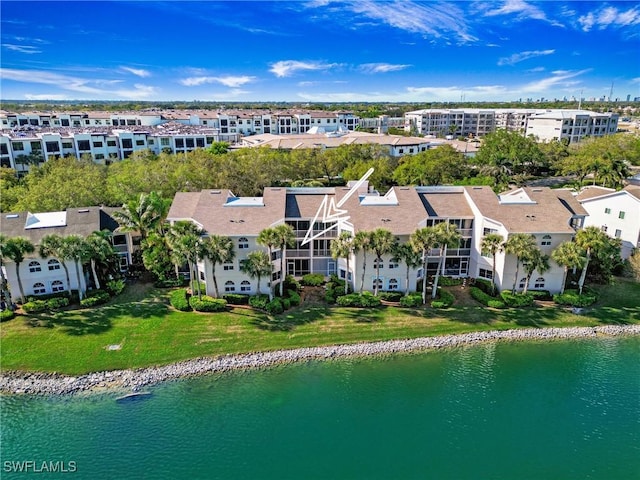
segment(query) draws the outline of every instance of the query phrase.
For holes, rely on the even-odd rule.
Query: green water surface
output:
[[[149,389],[154,393],[148,399],[121,404],[115,401],[116,393],[64,398],[40,398],[8,396],[1,397],[1,478],[53,478],[94,479],[141,478],[164,479],[624,479],[640,479],[640,339],[626,337],[593,340],[489,344],[385,359],[363,359],[301,364],[257,372],[234,373],[166,383]],[[16,473],[8,463],[32,460],[36,462],[74,462],[75,473]]]

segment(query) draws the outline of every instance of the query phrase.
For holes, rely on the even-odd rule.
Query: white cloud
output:
[[[619,10],[615,7],[609,6],[605,6],[587,14],[579,17],[578,21],[583,31],[588,32],[594,27],[603,30],[610,27],[617,28],[630,27],[640,25],[640,7],[636,6],[625,11]]]
[[[94,98],[98,97],[107,99],[119,97],[125,99],[143,99],[148,98],[157,93],[156,87],[139,84],[135,84],[132,89],[123,88],[118,90],[98,88],[100,86],[112,86],[122,81],[96,78],[92,79],[82,78],[39,70],[24,70],[0,68],[0,76],[5,80],[10,80],[25,83],[51,85],[62,89],[82,94],[86,96],[77,98],[87,98],[86,95],[90,95]]]
[[[199,76],[195,77],[190,77],[180,80],[180,84],[187,86],[197,86],[214,83],[218,83],[231,88],[237,88],[256,79],[252,76],[226,76],[222,77],[212,76]]]
[[[569,88],[574,86],[580,82],[572,79],[590,71],[589,69],[580,70],[580,71],[564,71],[560,70],[551,72],[552,76],[526,84],[519,88],[519,91],[526,93],[543,93],[547,92],[552,88]]]
[[[67,95],[61,94],[31,94],[27,93],[24,98],[27,100],[54,100],[56,101],[71,100]]]
[[[403,70],[411,66],[410,64],[399,64],[377,63],[369,63],[365,64],[361,64],[358,68],[365,73],[373,74],[376,73],[384,73]]]
[[[418,4],[408,1],[380,2],[367,0],[361,1],[340,3],[341,7],[366,17],[386,24],[395,28],[429,37],[453,39],[461,43],[473,42],[478,39],[469,32],[467,19],[463,11],[453,2],[447,2],[440,4]]]
[[[299,71],[311,71],[328,70],[337,66],[340,64],[334,63],[314,62],[290,60],[286,60],[284,61],[279,61],[272,64],[269,70],[271,72],[279,78],[288,77]]]
[[[42,52],[37,47],[26,45],[6,44],[2,44],[3,47],[9,50],[27,54],[37,54]]]
[[[524,51],[525,52],[515,53],[508,57],[499,58],[498,65],[513,65],[522,61],[541,56],[551,55],[556,52],[553,48],[548,50]]]
[[[139,77],[145,78],[151,76],[151,73],[147,70],[124,66],[121,66],[120,69],[126,72],[130,73]]]

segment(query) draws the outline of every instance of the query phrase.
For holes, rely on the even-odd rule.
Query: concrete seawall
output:
[[[529,329],[477,332],[462,334],[344,345],[314,347],[194,359],[163,366],[137,369],[99,372],[72,377],[53,373],[33,373],[14,371],[3,372],[0,376],[0,392],[18,394],[45,395],[65,395],[107,389],[137,391],[142,387],[159,383],[163,381],[234,370],[261,369],[276,365],[307,361],[350,357],[379,356],[405,352],[414,352],[467,345],[492,341],[513,341],[592,338],[602,336],[640,335],[640,325],[610,326]]]

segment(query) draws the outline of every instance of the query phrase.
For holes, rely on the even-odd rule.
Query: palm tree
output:
[[[68,258],[74,261],[77,279],[79,299],[81,301],[84,297],[84,290],[82,286],[81,273],[83,262],[89,258],[89,250],[86,242],[83,237],[73,234],[64,237],[63,249],[64,253],[64,258]]]
[[[13,304],[10,291],[8,288],[8,284],[7,280],[5,276],[3,267],[5,258],[8,258],[7,251],[7,246],[8,238],[4,235],[0,234],[0,300],[4,300],[9,310],[13,310]]]
[[[406,268],[405,295],[408,295],[409,291],[409,278],[411,269],[419,267],[422,263],[422,258],[420,254],[414,250],[409,243],[405,243],[401,244],[397,244],[394,248],[393,255],[394,260],[404,261]]]
[[[423,304],[426,304],[427,294],[427,269],[429,252],[434,248],[438,241],[436,232],[434,227],[423,227],[412,233],[410,237],[410,243],[415,252],[421,252],[423,275],[422,296]]]
[[[374,287],[374,295],[377,296],[379,289],[379,275],[380,265],[382,261],[382,256],[391,252],[396,243],[396,239],[391,231],[383,228],[378,228],[371,233],[371,250],[376,254],[376,279]]]
[[[268,256],[271,262],[273,257],[272,253],[274,248],[278,245],[279,241],[277,232],[276,232],[275,228],[270,227],[265,229],[260,232],[257,238],[257,243],[266,247],[268,251]],[[269,299],[272,300],[273,298],[273,290],[271,282],[269,284]],[[270,279],[273,275],[273,263],[271,263]]]
[[[597,227],[593,226],[589,226],[582,230],[580,230],[576,233],[575,240],[576,244],[585,251],[586,257],[578,284],[579,286],[579,293],[582,293],[583,288],[589,263],[594,253],[604,248],[608,245],[608,238],[606,234]]]
[[[55,234],[50,234],[43,237],[40,242],[38,250],[39,252],[39,256],[43,258],[52,257],[56,259],[62,266],[65,272],[67,288],[67,292],[71,292],[70,278],[69,271],[65,261],[69,258],[65,257],[64,239],[62,236]]]
[[[461,234],[457,231],[457,227],[449,222],[443,222],[436,225],[435,228],[437,239],[440,246],[440,258],[438,268],[434,279],[432,291],[432,298],[435,299],[436,297],[439,278],[441,272],[444,268],[447,249],[448,245],[459,245],[461,238]]]
[[[345,295],[348,294],[350,269],[350,257],[353,250],[353,245],[354,239],[351,233],[352,232],[344,231],[340,233],[338,238],[331,243],[331,252],[332,258],[336,260],[343,257],[346,261],[345,290]]]
[[[371,248],[371,232],[365,231],[359,231],[355,236],[353,241],[353,245],[354,253],[359,253],[357,252],[362,251],[363,257],[362,272],[361,276],[360,289],[359,289],[361,294],[363,291],[364,283],[366,271],[366,261],[367,253]]]
[[[138,199],[123,204],[121,211],[114,212],[113,216],[121,225],[123,231],[139,232],[143,241],[153,231],[161,231],[163,223],[169,210],[170,200],[164,199],[156,192],[150,192],[149,194],[141,193]]]
[[[492,293],[495,295],[497,289],[496,284],[496,261],[497,253],[501,252],[504,248],[504,239],[499,233],[489,233],[482,238],[481,245],[482,254],[486,256],[491,255],[492,257]]]
[[[97,272],[96,265],[98,263],[104,263],[115,256],[116,253],[109,239],[111,234],[107,229],[102,231],[95,231],[86,238],[86,244],[91,265],[92,274],[94,279],[95,289],[101,289]]]
[[[516,233],[508,237],[507,241],[505,242],[504,249],[507,254],[516,255],[516,267],[514,280],[512,289],[512,293],[515,294],[517,285],[520,265],[524,258],[528,258],[531,253],[537,246],[535,237],[530,234],[520,233]]]
[[[526,273],[525,282],[523,293],[527,293],[530,281],[530,279],[536,270],[541,276],[550,269],[549,260],[550,257],[542,252],[538,246],[530,252],[530,253],[524,260],[524,268]]]
[[[168,233],[168,242],[171,248],[174,261],[177,265],[187,263],[190,274],[191,292],[198,291],[198,298],[201,298],[201,294],[200,281],[197,274],[197,263],[200,250],[201,238],[204,233],[198,226],[189,221],[177,221],[170,229]]]
[[[3,251],[3,255],[15,263],[16,275],[22,303],[26,302],[20,274],[20,264],[24,261],[25,255],[35,252],[35,246],[28,239],[21,237],[15,237],[7,240],[5,243]]]
[[[561,289],[561,293],[565,293],[564,292],[569,267],[573,269],[578,268],[583,269],[586,262],[585,252],[573,241],[568,241],[560,244],[557,248],[552,251],[551,256],[556,263],[564,268],[564,275]]]
[[[261,250],[255,250],[247,255],[247,257],[240,263],[240,270],[251,278],[257,278],[257,294],[260,294],[260,281],[263,276],[270,275],[272,267],[272,263],[270,258],[267,253]]]
[[[274,227],[277,244],[281,251],[280,266],[280,295],[282,298],[284,291],[284,284],[286,275],[284,270],[286,253],[286,249],[295,246],[295,232],[292,226],[288,224],[282,224]]]
[[[217,282],[216,271],[216,264],[231,263],[235,257],[234,243],[232,239],[226,236],[212,235],[211,236],[204,238],[202,244],[202,252],[204,257],[210,260],[212,264],[212,272],[216,299],[219,295],[219,291]]]

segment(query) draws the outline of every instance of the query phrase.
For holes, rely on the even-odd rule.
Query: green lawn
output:
[[[431,336],[485,330],[531,327],[590,326],[605,324],[640,323],[640,284],[626,281],[620,281],[615,284],[598,288],[601,300],[582,315],[575,315],[564,309],[549,307],[492,311],[476,304],[458,290],[456,294],[459,298],[452,308],[444,310],[385,307],[378,309],[331,308],[320,306],[301,306],[275,318],[249,309],[236,308],[227,313],[206,314],[177,312],[168,306],[168,291],[128,287],[127,291],[107,305],[91,310],[77,310],[29,316],[18,316],[0,325],[0,365],[3,370],[53,371],[68,374],[159,365],[197,357],[323,345]],[[121,350],[107,350],[108,345],[121,344]]]

